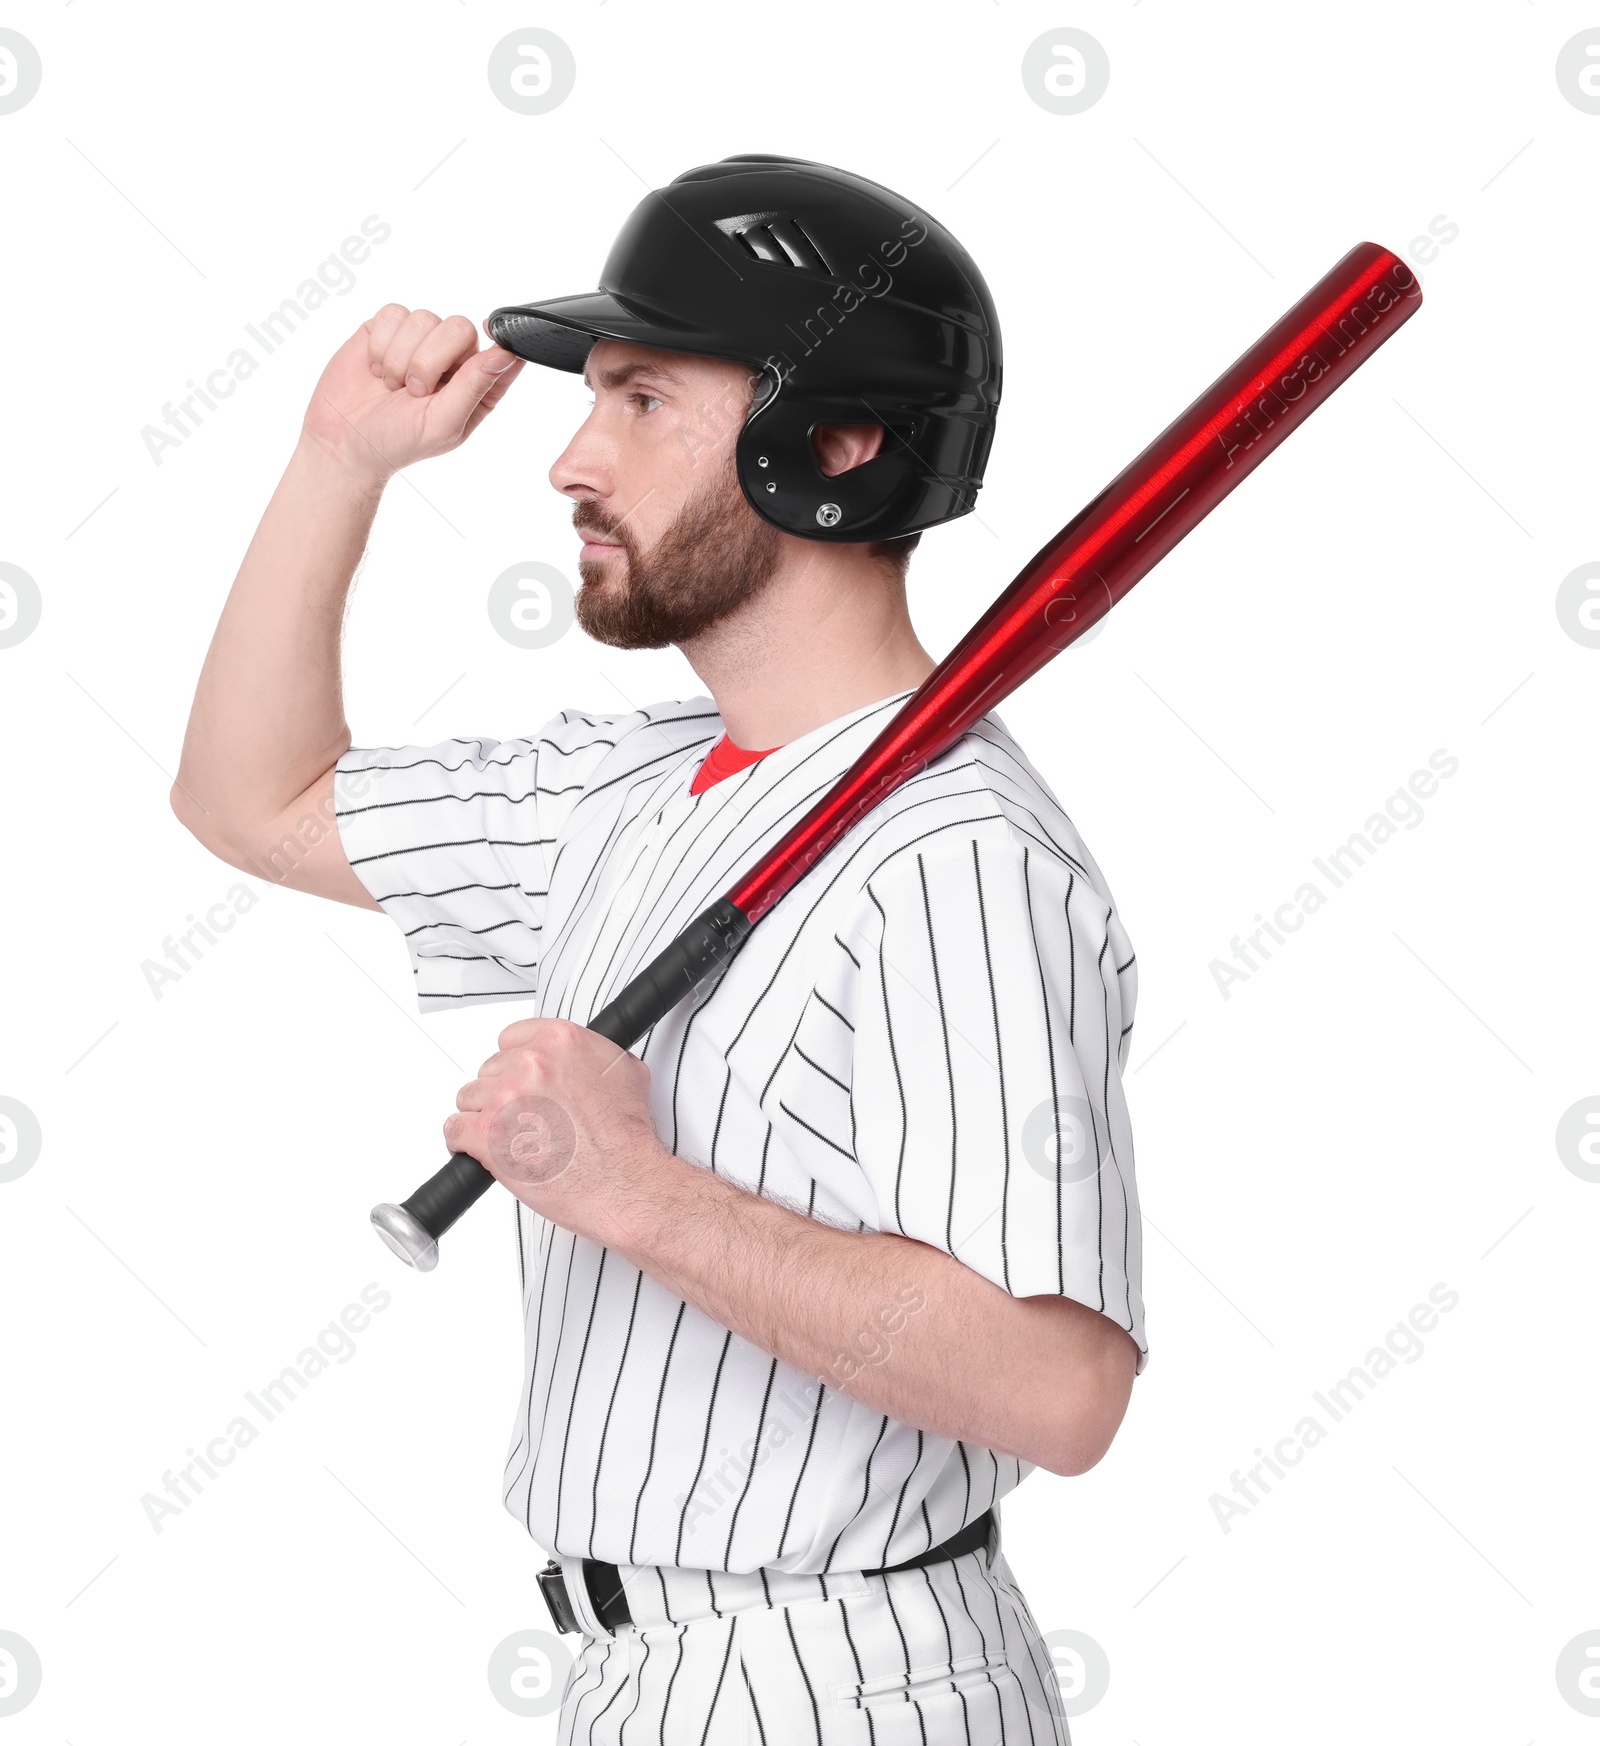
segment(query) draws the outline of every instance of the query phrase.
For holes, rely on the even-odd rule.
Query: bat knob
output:
[[[436,1240],[415,1217],[402,1206],[385,1202],[371,1210],[370,1219],[378,1234],[391,1251],[416,1270],[423,1272],[432,1270],[437,1264],[439,1251]]]

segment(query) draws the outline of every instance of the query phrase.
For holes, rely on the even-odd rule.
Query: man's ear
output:
[[[881,450],[885,433],[883,426],[876,424],[834,424],[818,426],[812,434],[813,450],[822,473],[830,477],[847,471],[875,457]]]

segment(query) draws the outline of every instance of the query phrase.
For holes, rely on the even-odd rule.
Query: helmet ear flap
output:
[[[891,431],[881,454],[836,476],[822,473],[812,443],[812,434],[820,423],[869,422],[841,407],[836,418],[826,417],[826,409],[793,401],[776,393],[750,412],[736,445],[736,469],[746,498],[761,518],[798,537],[834,542],[859,542],[883,538],[901,530],[895,524],[907,493],[916,491],[916,463],[911,448]]]

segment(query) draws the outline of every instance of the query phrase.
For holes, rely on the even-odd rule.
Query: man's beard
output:
[[[781,556],[781,531],[757,516],[743,496],[731,451],[721,477],[690,499],[648,553],[642,556],[626,520],[608,523],[593,504],[580,504],[574,515],[574,528],[620,544],[625,554],[625,567],[610,559],[578,563],[582,584],[575,601],[575,614],[584,631],[602,643],[621,648],[659,648],[691,639],[757,595],[777,571]]]

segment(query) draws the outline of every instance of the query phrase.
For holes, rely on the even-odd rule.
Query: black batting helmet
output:
[[[793,535],[825,541],[890,540],[957,517],[973,509],[990,449],[1001,387],[1001,337],[989,290],[969,254],[948,231],[911,202],[870,180],[820,163],[746,153],[690,170],[645,198],[629,217],[606,259],[598,290],[495,309],[486,326],[497,345],[531,361],[577,373],[600,336],[743,362],[763,376],[738,439],[735,460],[744,494],[761,517]],[[840,475],[823,475],[810,443],[816,425],[883,424],[889,433],[880,455]]]

